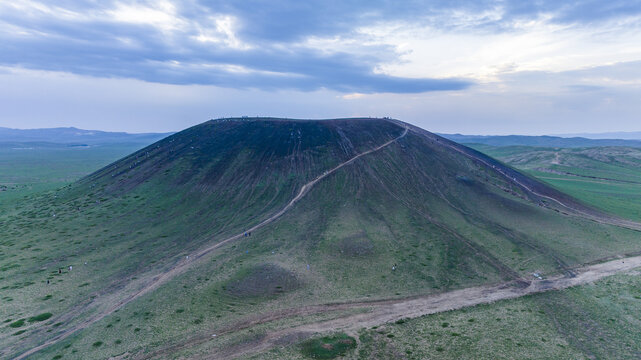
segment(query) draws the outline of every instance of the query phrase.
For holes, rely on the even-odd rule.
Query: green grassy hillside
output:
[[[529,147],[523,146],[497,147],[482,145],[472,145],[474,148],[528,173],[558,189],[584,201],[589,204],[614,214],[637,221],[641,220],[641,149],[626,147],[605,147],[570,149]]]
[[[8,358],[77,328],[71,336],[54,342],[36,354],[36,358],[106,358],[119,355],[138,357],[149,355],[190,354],[186,338],[222,332],[255,314],[327,303],[402,297],[441,292],[464,287],[532,277],[532,273],[571,272],[572,266],[638,250],[638,232],[568,215],[540,194],[590,210],[571,198],[473,151],[412,127],[404,137],[404,124],[381,119],[302,121],[271,119],[227,119],[207,122],[171,136],[110,165],[72,185],[46,194],[31,195],[12,208],[4,208],[0,217],[0,321],[0,350]],[[306,183],[352,157],[394,139],[398,140],[327,175],[278,219],[201,257],[194,256],[202,249],[248,229],[280,211]],[[335,315],[319,313],[312,316],[286,319],[253,332],[235,332],[212,339],[203,349],[233,349],[273,328]],[[159,275],[187,263],[182,270],[130,301],[123,300],[154,282]]]

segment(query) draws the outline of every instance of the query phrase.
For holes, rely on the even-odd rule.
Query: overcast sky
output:
[[[0,126],[22,128],[70,126],[91,129],[143,132],[175,131],[216,117],[250,115],[314,118],[358,116],[392,116],[432,131],[473,134],[542,134],[641,130],[641,0],[433,1],[350,0],[294,1],[219,0],[154,1],[66,0],[47,1],[13,0],[0,2]]]

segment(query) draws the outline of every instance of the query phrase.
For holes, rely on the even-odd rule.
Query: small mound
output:
[[[244,297],[247,296],[268,296],[282,293],[293,290],[299,287],[300,283],[296,276],[291,272],[279,266],[272,264],[263,264],[244,270],[237,274],[236,279],[229,282],[226,289],[231,295]]]
[[[339,249],[342,255],[349,257],[358,257],[365,256],[370,254],[374,252],[374,247],[372,243],[364,231],[358,233],[347,237],[343,239],[339,242]]]

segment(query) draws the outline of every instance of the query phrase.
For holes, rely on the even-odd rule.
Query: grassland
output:
[[[15,143],[0,143],[0,203],[19,198],[25,195],[57,189],[75,181],[99,169],[108,164],[141,148],[145,144],[135,143],[109,144],[85,146],[74,146],[67,144],[44,143],[39,142]]]
[[[533,202],[505,177],[418,134],[410,134],[397,142],[346,167],[320,182],[281,219],[217,250],[161,286],[37,354],[45,358],[105,358],[126,354],[146,357],[167,348],[167,353],[186,356],[215,347],[233,349],[270,331],[270,325],[225,336],[211,337],[255,314],[332,302],[405,297],[440,292],[541,274],[558,273],[576,265],[639,249],[637,232],[564,215]],[[7,325],[0,327],[0,347],[16,353],[48,339],[111,307],[206,244],[214,243],[249,228],[285,205],[305,182],[356,154],[397,137],[403,129],[388,122],[371,124],[365,120],[328,123],[269,121],[211,122],[175,135],[127,157],[70,186],[42,194],[31,194],[0,214],[3,235],[0,246],[0,315]],[[186,339],[204,337],[214,340],[195,349],[181,348]],[[280,326],[336,314],[318,314],[281,321]],[[49,312],[52,317],[35,323],[27,320]],[[359,345],[366,355],[370,345]],[[19,327],[9,325],[23,320]]]

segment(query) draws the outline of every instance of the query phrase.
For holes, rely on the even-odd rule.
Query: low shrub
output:
[[[43,313],[29,318],[28,321],[31,322],[36,322],[43,321],[48,319],[53,316],[52,315],[51,313]]]
[[[18,320],[9,324],[9,326],[13,328],[17,328],[23,326],[25,324],[25,320],[23,319],[19,319],[21,320]]]

